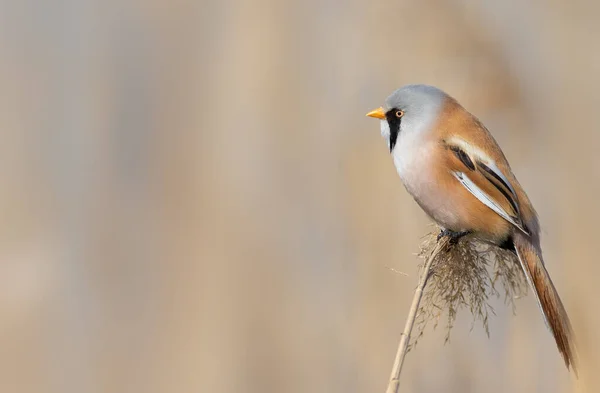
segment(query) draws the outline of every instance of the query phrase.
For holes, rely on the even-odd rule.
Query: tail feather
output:
[[[514,243],[518,258],[529,283],[536,297],[547,326],[554,336],[559,351],[563,357],[567,368],[571,367],[577,375],[577,364],[575,342],[573,331],[567,313],[548,273],[544,265],[541,253],[538,248],[533,245],[531,241],[526,235],[518,232],[514,234]]]

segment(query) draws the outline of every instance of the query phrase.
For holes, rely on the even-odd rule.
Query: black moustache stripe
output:
[[[389,126],[390,132],[390,145],[389,143],[390,150],[390,154],[396,144],[398,136],[400,130],[401,118],[399,118],[395,115],[396,109],[392,109],[386,113],[386,118]]]

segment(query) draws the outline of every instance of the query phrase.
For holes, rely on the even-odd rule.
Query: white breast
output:
[[[434,153],[433,148],[423,137],[423,134],[415,133],[400,133],[392,153],[394,163],[398,173],[405,186],[411,195],[417,199],[422,196],[424,187],[434,181],[433,174],[430,168],[430,163]]]
[[[427,214],[444,227],[458,230],[462,225],[457,209],[456,201],[448,197],[436,179],[433,167],[436,151],[436,145],[427,133],[412,132],[400,133],[392,153],[394,163],[398,173],[406,189]]]

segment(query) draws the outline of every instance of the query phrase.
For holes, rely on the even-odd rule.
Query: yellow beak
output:
[[[384,110],[381,106],[380,108],[374,110],[366,114],[366,116],[381,119],[383,120],[387,118],[386,117]]]

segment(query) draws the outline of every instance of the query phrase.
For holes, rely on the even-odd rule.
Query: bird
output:
[[[437,87],[421,84],[405,85],[394,91],[385,101],[384,106],[369,112],[367,116],[380,120],[381,134],[386,141],[398,174],[408,192],[429,217],[442,228],[439,236],[449,236],[454,245],[463,236],[469,235],[514,253],[529,284],[532,289],[544,319],[566,364],[577,374],[576,346],[572,326],[565,308],[545,266],[540,241],[540,226],[537,214],[529,198],[515,176],[502,150],[492,135],[479,119],[466,110],[458,101]]]

